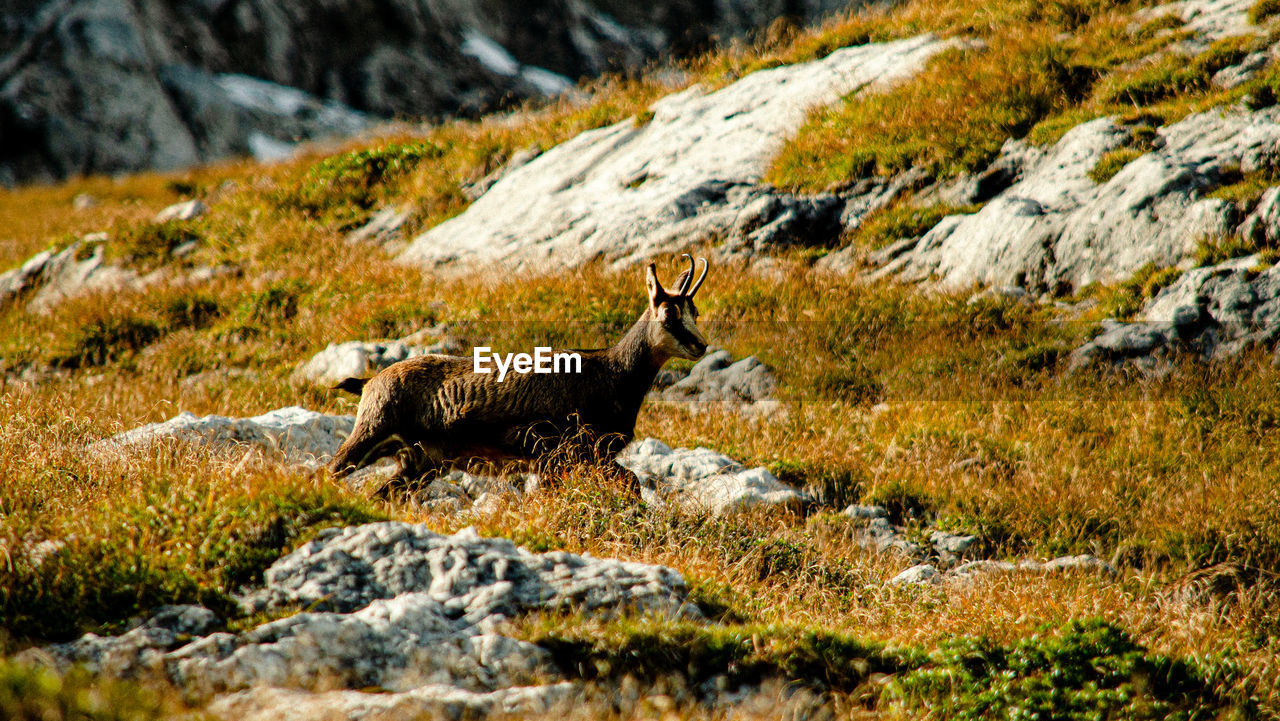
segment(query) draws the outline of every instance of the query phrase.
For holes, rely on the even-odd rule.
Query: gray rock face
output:
[[[559,94],[580,77],[639,67],[653,58],[698,46],[713,35],[735,36],[789,11],[811,18],[846,4],[836,0],[755,3],[670,0],[640,5],[603,1],[553,0],[532,9],[515,0],[395,0],[383,3],[357,0],[311,3],[265,0],[172,3],[161,0],[31,0],[0,11],[0,174],[0,184],[57,179],[71,174],[176,168],[233,154],[269,160],[289,154],[296,140],[357,132],[375,118],[474,113],[514,100]]]
[[[1074,128],[1052,147],[1041,151],[1011,140],[1003,152],[1023,156],[1026,169],[1022,177],[974,214],[948,217],[872,275],[921,282],[936,277],[942,287],[962,288],[978,284],[1022,287],[1030,290],[1058,292],[1078,288],[1095,281],[1114,281],[1126,277],[1146,264],[1173,265],[1190,255],[1202,238],[1230,234],[1241,222],[1232,203],[1205,196],[1238,169],[1245,172],[1265,166],[1280,152],[1280,110],[1273,108],[1252,113],[1239,109],[1201,113],[1160,129],[1156,148],[1129,163],[1101,186],[1087,176],[1104,154],[1126,143],[1128,131],[1109,119],[1099,119]]]
[[[102,452],[123,448],[140,448],[170,439],[209,444],[220,447],[252,448],[279,455],[288,461],[313,463],[324,461],[335,452],[354,426],[354,417],[325,415],[298,407],[288,407],[250,418],[232,418],[216,415],[198,417],[189,412],[184,412],[167,421],[149,424],[123,433],[101,442],[97,446]]]
[[[1266,266],[1256,255],[1231,260],[1212,266],[1190,270],[1148,302],[1134,322],[1105,321],[1102,333],[1072,353],[1069,366],[1076,369],[1104,362],[1114,363],[1131,362],[1150,368],[1173,352],[1191,352],[1209,360],[1234,356],[1254,345],[1274,346],[1280,338],[1280,270],[1275,266]]]
[[[240,633],[212,632],[208,611],[187,607],[169,612],[122,637],[89,637],[43,650],[61,666],[79,662],[93,671],[122,676],[158,672],[190,694],[206,698],[217,696],[212,708],[221,713],[237,711],[270,714],[282,712],[282,704],[331,702],[366,709],[459,703],[466,708],[538,707],[563,698],[564,686],[554,684],[541,690],[512,688],[559,676],[544,650],[500,633],[503,622],[539,609],[565,609],[593,615],[632,610],[701,619],[699,609],[688,602],[684,579],[671,568],[556,552],[536,554],[520,549],[507,539],[482,539],[470,528],[445,537],[420,526],[388,522],[327,531],[274,564],[265,575],[266,586],[243,600],[247,612],[302,607],[309,609]],[[373,687],[393,692],[386,697],[362,698],[354,691],[329,691]],[[309,696],[262,688],[326,690],[328,694]]]
[[[798,236],[817,243],[837,235],[845,203],[833,197],[794,198],[758,184],[762,174],[786,137],[799,128],[811,107],[832,103],[845,94],[870,86],[881,86],[909,76],[949,43],[927,36],[902,41],[841,49],[821,60],[756,72],[714,93],[698,86],[662,99],[652,106],[653,117],[646,122],[630,120],[581,134],[504,175],[464,213],[418,236],[398,257],[403,263],[446,271],[499,264],[511,270],[536,272],[603,258],[623,265],[713,238],[722,239],[729,251],[790,242]]]

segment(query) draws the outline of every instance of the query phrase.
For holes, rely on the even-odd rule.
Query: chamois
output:
[[[672,357],[696,360],[705,354],[707,343],[695,324],[698,314],[693,299],[706,277],[710,264],[703,258],[702,274],[694,281],[696,262],[686,254],[689,264],[671,292],[659,283],[654,264],[648,264],[645,275],[649,305],[618,343],[608,348],[570,351],[581,355],[581,372],[541,374],[511,373],[500,383],[496,373],[475,373],[472,357],[424,355],[395,363],[368,380],[347,378],[337,388],[361,394],[354,429],[336,453],[330,466],[335,475],[342,476],[390,454],[411,448],[419,465],[414,475],[476,459],[531,461],[552,452],[598,465],[623,480],[634,493],[639,487],[634,475],[611,461],[632,440],[638,412],[661,367]],[[401,460],[402,477],[409,461]]]

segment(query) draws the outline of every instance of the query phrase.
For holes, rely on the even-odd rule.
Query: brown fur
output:
[[[330,468],[340,476],[407,447],[417,450],[417,474],[472,460],[536,459],[554,451],[572,458],[600,464],[634,484],[634,476],[610,462],[632,440],[637,415],[658,371],[670,357],[700,358],[707,346],[692,321],[698,315],[692,299],[706,274],[691,286],[693,260],[690,268],[681,276],[673,293],[658,284],[653,265],[646,268],[649,306],[621,340],[610,348],[572,351],[582,355],[581,373],[522,374],[511,371],[500,384],[497,373],[475,374],[472,356],[425,355],[396,363],[367,380],[346,379],[337,388],[363,391],[353,431],[335,455]]]

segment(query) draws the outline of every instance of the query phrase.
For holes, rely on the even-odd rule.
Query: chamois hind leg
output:
[[[394,492],[411,492],[431,482],[429,478],[445,467],[443,451],[437,443],[422,441],[402,441],[395,453],[397,462],[399,467],[395,475],[390,478],[377,491],[375,495],[380,498],[387,498]]]

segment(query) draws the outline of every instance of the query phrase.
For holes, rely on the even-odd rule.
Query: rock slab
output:
[[[793,235],[838,234],[843,203],[832,197],[794,198],[760,185],[763,172],[784,141],[805,121],[808,111],[868,86],[883,86],[910,76],[948,43],[927,35],[906,40],[841,49],[817,61],[755,72],[714,93],[699,85],[657,101],[648,120],[629,120],[581,134],[502,176],[464,213],[418,236],[398,257],[403,263],[443,272],[496,266],[519,273],[555,270],[600,258],[626,265],[715,237],[724,238],[730,247],[754,245]]]

